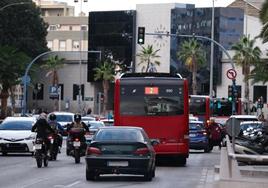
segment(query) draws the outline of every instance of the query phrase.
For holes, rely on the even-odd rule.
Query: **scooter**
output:
[[[34,156],[36,160],[37,166],[39,168],[43,167],[42,166],[43,163],[45,168],[46,167],[48,166],[48,159],[46,147],[47,147],[45,141],[41,138],[36,138],[34,145]]]

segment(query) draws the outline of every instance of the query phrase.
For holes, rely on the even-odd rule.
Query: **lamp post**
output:
[[[214,44],[215,43],[211,42],[211,47],[210,62],[210,80],[209,95],[211,99],[213,96],[213,73],[214,57]],[[212,0],[212,11],[211,26],[211,40],[214,40],[214,0]]]
[[[16,2],[18,3],[14,3],[8,4],[0,8],[0,12],[1,11],[8,7],[17,5],[30,4],[33,2]]]
[[[81,28],[82,28],[80,24],[80,34],[79,38],[80,36],[79,47],[79,91],[78,106],[78,112],[80,113],[82,112],[81,105],[81,100],[82,94],[81,95],[82,86],[81,88],[82,82],[82,53],[81,55],[82,47],[82,33],[83,33]],[[80,1],[80,16],[82,16],[82,0],[81,0]],[[77,1],[79,0],[74,0],[75,3],[79,2]],[[83,0],[85,2],[87,2],[87,0]]]

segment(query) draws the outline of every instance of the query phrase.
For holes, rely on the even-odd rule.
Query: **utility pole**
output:
[[[211,42],[211,46],[210,61],[210,79],[209,94],[210,98],[214,97],[213,96],[213,73],[214,57],[214,44],[215,43]],[[213,5],[212,6],[212,10],[211,25],[211,40],[214,40],[214,16],[215,18],[214,11],[214,0],[212,0]]]

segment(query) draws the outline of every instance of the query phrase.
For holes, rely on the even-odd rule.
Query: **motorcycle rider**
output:
[[[48,136],[50,133],[54,133],[54,131],[48,123],[47,121],[47,117],[46,113],[41,113],[39,116],[38,120],[36,122],[33,126],[31,130],[33,132],[37,132],[36,138],[40,138],[43,139],[46,145],[45,150],[46,155],[49,147],[50,142],[49,144]]]
[[[81,121],[82,118],[80,114],[79,115],[78,113],[74,115],[74,122],[71,122],[73,123],[67,125],[67,130],[69,133],[68,138],[69,136],[68,140],[71,140],[73,135],[72,136],[71,130],[74,129],[83,129],[87,132],[89,132],[89,128],[88,127],[85,123]],[[86,143],[86,139],[84,134],[80,134],[79,136],[82,143]],[[68,145],[67,146],[68,148]],[[86,145],[85,146],[86,148]]]
[[[49,115],[49,120],[48,122],[51,127],[55,132],[55,134],[59,148],[59,153],[60,151],[61,146],[62,148],[62,143],[63,139],[61,135],[62,133],[63,135],[64,129],[56,120],[56,115],[53,113]]]

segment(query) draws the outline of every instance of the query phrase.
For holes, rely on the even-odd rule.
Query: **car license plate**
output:
[[[106,165],[111,166],[117,166],[124,167],[128,166],[128,161],[108,161],[108,164]]]
[[[80,142],[75,141],[74,143],[73,141],[73,146],[75,147],[79,147],[80,146]]]
[[[42,149],[42,144],[35,144],[34,146],[34,150],[41,149]]]
[[[54,143],[54,139],[52,139],[50,141],[52,145]]]
[[[189,134],[190,137],[195,137],[197,135],[195,134]]]

